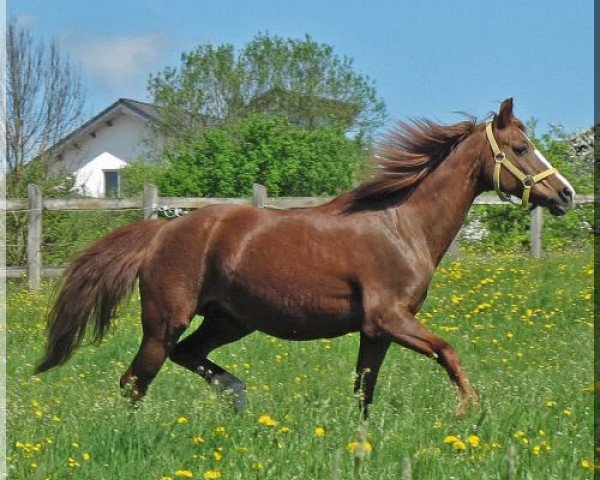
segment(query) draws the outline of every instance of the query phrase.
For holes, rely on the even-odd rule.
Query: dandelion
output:
[[[226,431],[225,427],[221,426],[217,426],[214,431],[216,435],[221,435],[226,436]]]
[[[176,422],[179,424],[183,424],[188,423],[188,419],[184,416],[181,416],[177,418]]]
[[[286,426],[282,426],[278,431],[280,433],[288,433],[290,432],[290,428]]]
[[[278,422],[267,414],[263,414],[259,416],[258,423],[270,427],[275,426],[279,423]]]
[[[478,447],[480,444],[480,438],[478,435],[472,434],[473,435],[469,435],[467,439],[468,444],[473,447]]]
[[[592,464],[589,460],[585,459],[582,459],[581,462],[581,466],[584,468],[589,469],[587,468],[592,468]]]
[[[85,461],[90,461],[91,457],[89,453],[85,452],[82,455],[82,459]]]
[[[221,473],[217,470],[212,469],[210,470],[206,470],[203,474],[203,478],[206,480],[212,480],[217,479],[221,477]]]
[[[258,470],[262,470],[264,469],[264,465],[260,462],[255,462],[252,464],[252,468]]]
[[[371,443],[367,440],[363,442],[353,441],[348,444],[347,447],[348,450],[353,453],[358,450],[359,451],[361,450],[368,453],[372,451],[373,447]]]
[[[217,448],[213,453],[213,458],[214,456],[215,460],[219,461],[222,459],[223,455],[222,450],[221,448]]]
[[[444,437],[444,443],[448,444],[453,448],[456,450],[466,450],[466,445],[461,439],[456,436],[452,435],[451,435]]]
[[[550,400],[546,402],[545,406],[549,408],[551,408],[555,406],[556,406],[556,402],[551,400]]]
[[[192,438],[192,442],[196,445],[199,445],[205,443],[205,440],[200,436],[195,436]]]
[[[178,477],[189,478],[193,478],[193,474],[191,470],[187,469],[180,469],[175,472],[175,476]]]
[[[313,432],[316,437],[321,438],[325,437],[326,433],[325,429],[321,426],[316,426]]]
[[[565,408],[562,412],[565,416],[569,416],[572,415],[572,410],[569,408]]]

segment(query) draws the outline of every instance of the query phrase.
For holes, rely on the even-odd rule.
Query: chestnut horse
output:
[[[48,347],[36,372],[42,372],[65,362],[81,342],[92,317],[94,340],[102,339],[119,304],[139,278],[143,333],[140,349],[120,381],[122,387],[128,386],[133,401],[141,398],[167,358],[197,374],[219,389],[233,391],[235,407],[242,408],[245,401],[245,383],[207,358],[210,352],[258,330],[282,339],[305,340],[336,337],[355,331],[360,332],[356,387],[365,413],[371,403],[379,369],[392,341],[436,360],[446,371],[458,395],[457,414],[463,414],[469,405],[478,401],[453,348],[414,318],[426,297],[434,271],[461,226],[476,196],[495,187],[502,197],[523,196],[524,205],[547,207],[553,215],[562,215],[573,205],[574,191],[525,136],[523,123],[513,116],[513,99],[506,99],[487,125],[471,119],[447,126],[424,120],[399,124],[382,145],[375,159],[377,166],[373,179],[319,207],[286,211],[227,205],[211,205],[173,221],[147,220],[120,228],[82,252],[68,267],[60,292],[48,319]],[[196,332],[177,342],[196,314],[205,317]]]

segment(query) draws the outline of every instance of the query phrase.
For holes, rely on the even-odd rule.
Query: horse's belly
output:
[[[291,282],[286,284],[252,285],[233,284],[220,300],[224,308],[239,320],[252,328],[280,338],[295,340],[306,340],[339,336],[360,329],[360,311],[350,289],[340,285],[336,289],[331,286],[320,289],[296,282]]]

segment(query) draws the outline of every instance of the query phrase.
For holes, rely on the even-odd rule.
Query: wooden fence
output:
[[[143,199],[43,199],[41,189],[35,185],[28,185],[28,199],[6,199],[5,211],[29,211],[29,222],[27,248],[27,268],[19,268],[7,267],[1,274],[6,277],[22,277],[27,275],[30,290],[39,290],[42,277],[57,277],[63,272],[63,267],[43,268],[41,250],[42,242],[42,210],[97,210],[141,209],[145,219],[157,217],[159,208],[169,208],[194,209],[211,204],[250,204],[260,208],[267,207],[271,208],[288,209],[315,206],[329,201],[332,197],[268,197],[265,186],[254,184],[253,198],[189,198],[159,197],[158,189],[153,185],[145,185]],[[533,257],[540,257],[542,249],[542,209],[536,208],[531,212],[530,251]],[[477,196],[474,203],[478,205],[506,205],[493,194]],[[593,195],[577,195],[577,203],[594,203]],[[450,246],[449,254],[454,257],[458,256],[458,247],[457,243],[460,233]]]

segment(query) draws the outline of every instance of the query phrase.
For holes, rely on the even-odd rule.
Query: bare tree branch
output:
[[[80,74],[73,66],[68,58],[62,55],[55,40],[48,44],[41,41],[35,41],[29,29],[17,26],[12,19],[7,26],[7,90],[7,117],[6,121],[7,143],[7,169],[11,178],[7,185],[8,196],[15,194],[25,165],[32,159],[40,155],[76,127],[80,120],[85,99],[85,93]]]

